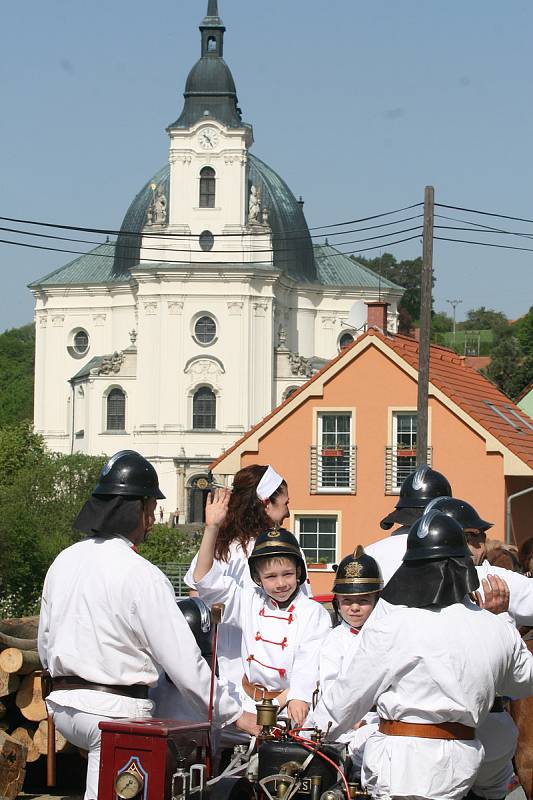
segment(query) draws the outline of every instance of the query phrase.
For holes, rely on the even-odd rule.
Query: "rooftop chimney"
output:
[[[364,301],[368,308],[367,317],[367,329],[372,327],[380,329],[383,333],[387,334],[387,311],[389,303],[380,300],[378,301]]]

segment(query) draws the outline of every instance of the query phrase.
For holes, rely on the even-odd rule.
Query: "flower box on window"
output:
[[[399,457],[416,457],[416,449],[397,449],[395,454]]]
[[[345,454],[342,448],[324,448],[321,452],[321,456],[332,457],[341,457]]]

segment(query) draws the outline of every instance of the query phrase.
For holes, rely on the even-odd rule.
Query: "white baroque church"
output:
[[[127,448],[138,450],[155,464],[165,496],[165,517],[179,507],[181,522],[202,520],[204,497],[197,479],[205,477],[208,464],[285,398],[353,338],[351,330],[363,327],[367,316],[366,300],[389,302],[388,330],[397,331],[397,305],[404,291],[327,244],[313,244],[303,211],[303,200],[297,200],[282,178],[252,152],[253,127],[242,120],[233,77],[223,57],[224,28],[215,0],[208,0],[207,16],[201,21],[201,56],[187,76],[182,112],[168,128],[169,162],[148,180],[129,206],[116,241],[104,244],[29,285],[36,302],[35,427],[52,450],[65,453],[109,454]]]

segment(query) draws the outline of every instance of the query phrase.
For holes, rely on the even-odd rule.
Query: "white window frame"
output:
[[[355,416],[355,409],[351,408],[318,408],[316,411],[316,423],[315,423],[317,455],[317,493],[330,494],[351,494],[355,491],[351,480],[352,470],[351,458],[355,458],[355,453],[352,453],[352,448],[354,444]],[[323,485],[319,480],[319,475],[322,475],[323,466],[322,459],[325,457],[322,455],[324,434],[323,427],[323,421],[326,416],[331,417],[348,416],[350,422],[348,436],[348,484],[345,486],[339,486]],[[344,438],[347,434],[343,431],[340,435]]]
[[[315,562],[311,561],[308,563],[324,563],[324,568],[331,568],[332,564],[338,563],[338,555],[340,551],[341,529],[341,518],[342,516],[340,511],[322,510],[307,510],[305,511],[296,511],[292,513],[293,523],[293,529],[298,540],[300,542],[301,533],[300,526],[302,520],[310,520],[333,519],[335,522],[335,547],[332,561],[324,562]],[[320,549],[317,542],[317,554]],[[316,534],[320,537],[320,531]],[[323,535],[332,535],[327,533]]]

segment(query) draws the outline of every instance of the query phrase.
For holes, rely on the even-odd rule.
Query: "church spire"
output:
[[[223,53],[223,36],[225,31],[225,27],[218,11],[218,4],[217,0],[208,0],[208,4],[207,13],[200,25],[201,39],[201,57],[208,56],[222,57]]]

